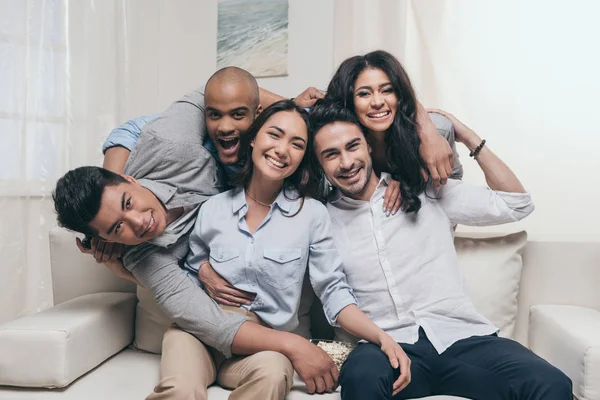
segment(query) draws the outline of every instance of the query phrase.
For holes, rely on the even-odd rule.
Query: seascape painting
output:
[[[245,69],[256,77],[287,76],[288,52],[288,0],[218,0],[218,27],[217,68],[233,65]]]

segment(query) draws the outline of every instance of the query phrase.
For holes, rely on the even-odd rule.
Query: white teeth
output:
[[[149,223],[145,230],[143,234],[144,234],[151,228],[154,223],[154,218],[155,217],[151,216]]]
[[[385,116],[388,115],[389,111],[386,111],[378,113],[374,114],[372,114],[369,116],[376,118],[380,118]]]
[[[269,156],[266,156],[267,161],[273,165],[279,168],[283,168],[286,164],[278,161],[274,159]]]
[[[349,179],[357,175],[359,171],[360,170],[357,170],[353,172],[348,174],[342,175],[339,176],[345,179]]]

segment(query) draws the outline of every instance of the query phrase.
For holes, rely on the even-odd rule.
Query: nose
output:
[[[345,170],[349,170],[352,168],[353,164],[353,159],[346,152],[342,152],[340,156],[340,168]]]
[[[218,128],[218,133],[222,135],[232,134],[235,130],[235,127],[232,122],[230,118],[225,117],[220,120],[220,122]]]
[[[139,237],[147,226],[144,226],[145,222],[144,215],[141,213],[131,211],[127,213],[126,220],[131,227],[133,231]]]
[[[274,151],[277,156],[282,159],[285,159],[286,153],[287,155],[287,150],[288,144],[287,144],[280,140],[278,144],[274,147]]]
[[[384,105],[383,97],[377,92],[375,92],[372,97],[371,100],[371,106],[375,108],[379,108]]]

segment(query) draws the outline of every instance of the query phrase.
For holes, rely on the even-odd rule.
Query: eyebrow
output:
[[[337,151],[338,151],[338,149],[333,147],[331,148],[327,148],[321,151],[320,154],[323,155]],[[361,139],[357,137],[351,140],[344,145],[345,148],[353,144],[360,142]]]
[[[241,111],[249,111],[249,108],[245,106],[241,106],[233,109],[228,112],[229,113]],[[207,106],[206,109],[206,111],[212,111],[220,113],[224,113],[222,111],[217,109],[213,107]]]
[[[285,134],[285,131],[279,127],[277,126],[269,126],[269,128],[271,128],[275,129],[281,133],[281,134]],[[291,140],[300,140],[304,143],[306,144],[306,140],[303,138],[299,136],[295,136],[291,138],[293,139]]]
[[[119,223],[121,221],[116,221],[118,222],[113,223],[107,231],[106,234],[109,236]],[[121,210],[124,211],[125,207],[125,202],[126,192],[123,192],[121,199]]]
[[[363,85],[356,89],[355,91],[357,91],[361,89],[371,89],[371,87],[367,85]],[[391,85],[391,82],[386,82],[379,85],[379,87],[380,89],[388,85]]]

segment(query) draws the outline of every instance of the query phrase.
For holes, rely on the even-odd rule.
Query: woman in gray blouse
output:
[[[324,205],[309,195],[319,192],[318,184],[310,180],[319,174],[309,173],[312,141],[308,134],[308,115],[290,100],[283,100],[264,109],[241,140],[239,157],[245,163],[234,182],[235,188],[210,198],[200,209],[195,227],[190,239],[190,250],[184,266],[195,273],[204,268],[212,268],[234,287],[250,293],[252,300],[240,307],[254,313],[266,324],[275,329],[291,331],[298,326],[298,311],[303,279],[307,266],[312,286],[322,302],[327,319],[333,325],[339,325],[351,333],[377,345],[387,354],[393,367],[404,366],[401,370],[406,371],[398,380],[407,385],[409,381],[408,359],[399,345],[361,312],[356,304],[356,298],[346,281],[340,256],[334,245],[328,213]],[[231,368],[231,364],[241,362],[239,358],[225,361],[221,368]],[[327,382],[315,382],[318,388]],[[281,368],[288,371],[292,368]]]

